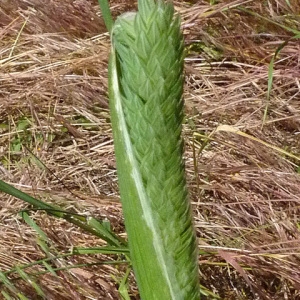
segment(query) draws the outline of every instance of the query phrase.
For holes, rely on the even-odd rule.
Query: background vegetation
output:
[[[298,299],[300,287],[299,254],[299,214],[300,98],[299,67],[300,5],[297,0],[241,1],[199,1],[175,1],[175,7],[182,17],[186,44],[186,82],[185,89],[186,115],[184,127],[187,175],[199,240],[201,285],[206,299]],[[1,179],[36,197],[74,212],[107,220],[114,231],[126,238],[118,195],[110,119],[107,102],[107,66],[109,47],[109,39],[96,1],[70,0],[45,2],[41,0],[24,1],[10,0],[0,2],[0,165]],[[122,279],[128,270],[125,264],[114,266],[123,256],[87,255],[66,255],[74,246],[93,247],[104,245],[103,241],[62,220],[47,216],[43,211],[27,211],[35,225],[17,213],[31,207],[12,197],[1,194],[0,268],[5,274],[0,289],[13,297],[19,292],[31,299],[41,299],[38,293],[39,287],[48,299],[121,299],[117,288],[127,288]],[[110,1],[114,16],[126,11],[135,9],[135,1]],[[17,268],[46,257],[57,257],[48,264],[39,264],[26,269],[25,275]],[[131,299],[139,299],[133,277],[129,275],[128,288]],[[35,279],[36,287],[29,279]]]

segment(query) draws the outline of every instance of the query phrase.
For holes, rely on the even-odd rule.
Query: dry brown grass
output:
[[[268,67],[272,57],[278,47],[294,35],[290,31],[236,8],[239,4],[253,12],[291,28],[300,30],[300,20],[294,15],[300,12],[299,1],[290,0],[291,8],[285,0],[262,1],[223,1],[212,7],[205,1],[175,2],[176,7],[182,16],[187,48],[185,93],[187,116],[184,127],[187,173],[195,215],[195,222],[199,236],[201,284],[224,299],[299,299],[300,283],[299,259],[300,251],[299,215],[300,179],[297,169],[299,162],[257,142],[235,134],[222,131],[213,134],[205,148],[201,148],[207,137],[221,124],[231,125],[259,139],[300,156],[300,93],[299,40],[290,40],[276,59],[273,83],[266,122],[262,127],[264,110],[267,103]],[[57,203],[74,211],[109,219],[117,232],[124,233],[121,210],[118,197],[112,138],[107,100],[107,67],[109,42],[96,1],[51,1],[46,4],[40,0],[25,1],[11,0],[0,2],[0,121],[1,179],[45,201]],[[48,273],[39,277],[38,282],[47,295],[47,299],[119,299],[116,282],[112,276],[120,277],[125,268],[103,265],[90,268],[78,268],[60,272],[58,278]],[[20,201],[1,194],[0,266],[2,271],[44,257],[36,241],[36,233],[17,216],[18,210],[28,207]],[[99,246],[102,242],[66,223],[36,212],[35,219],[50,239],[53,253],[64,251],[75,245]],[[115,259],[110,257],[76,257],[59,260],[57,267]],[[134,1],[110,1],[115,15],[133,8]],[[31,299],[38,299],[30,285],[19,279],[15,285]],[[132,280],[131,293],[137,300],[136,289]],[[37,162],[32,153],[44,163],[47,168]]]

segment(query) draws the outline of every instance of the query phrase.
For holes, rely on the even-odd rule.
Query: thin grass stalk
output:
[[[184,171],[183,157],[183,141],[181,135],[183,115],[183,72],[184,46],[179,17],[175,16],[172,4],[164,1],[142,0],[138,2],[138,12],[125,14],[119,17],[113,26],[111,34],[112,44],[110,63],[110,105],[120,191],[132,262],[141,296],[145,300],[183,299],[190,300],[200,298],[198,278],[197,247]]]

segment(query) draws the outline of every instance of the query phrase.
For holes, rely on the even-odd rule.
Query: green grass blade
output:
[[[285,0],[287,4],[290,8],[292,8],[291,4],[289,0]]]
[[[95,254],[122,255],[128,255],[130,251],[126,248],[122,248],[110,247],[105,246],[103,247],[74,247],[71,252],[57,255],[49,257],[29,263],[25,265],[19,266],[17,268],[24,270],[24,269],[43,264],[44,265],[50,263],[54,260],[69,257],[75,255],[91,255]],[[13,273],[17,271],[16,267],[4,272],[0,272],[0,281],[5,285],[13,292],[17,292],[14,286],[11,282],[6,276]],[[115,263],[129,263],[129,261],[121,261]],[[51,267],[52,272],[55,272],[55,269]],[[42,272],[45,273],[47,272]]]
[[[274,65],[275,60],[283,48],[288,44],[289,40],[287,40],[278,47],[273,55],[269,65],[268,72],[268,79],[267,98],[267,102],[264,110],[263,121],[263,125],[265,124],[267,117],[268,110],[270,99],[271,92],[273,83],[273,79]],[[290,39],[290,40],[294,39],[298,39],[300,35],[298,34]]]
[[[1,291],[2,296],[3,294],[4,299],[8,300],[12,300],[12,299],[9,295],[9,294],[4,291]]]
[[[126,246],[126,242],[111,231],[108,238],[107,234],[103,235],[99,230],[97,231],[93,226],[89,225],[86,217],[71,213],[53,205],[48,204],[44,202],[34,198],[27,194],[4,182],[4,181],[0,180],[0,190],[8,194],[24,201],[34,206],[35,208],[44,210],[48,214],[60,218],[62,218],[69,222],[94,235],[99,237],[109,243],[112,242],[112,236],[114,240],[118,240],[123,246]],[[105,228],[106,225],[102,227]]]
[[[273,82],[274,63],[274,62],[277,56],[284,47],[288,42],[287,41],[283,43],[276,49],[276,50],[270,62],[268,72],[268,82],[267,97],[267,101],[264,112],[263,121],[263,125],[265,124],[267,116],[269,104],[270,98]]]
[[[122,244],[125,245],[126,243],[126,241],[115,235],[109,230],[107,228],[107,224],[104,225],[96,219],[92,217],[88,217],[87,219],[88,219],[87,223],[93,228],[102,236],[105,237],[109,244],[115,246],[121,246]]]
[[[200,284],[201,290],[201,295],[205,296],[206,297],[208,298],[206,299],[215,300],[219,300],[222,298],[220,297],[211,291],[209,290],[205,287],[201,285]]]
[[[103,18],[108,32],[112,32],[111,31],[113,25],[113,21],[111,13],[108,2],[108,0],[98,0],[102,13]]]
[[[44,241],[48,241],[48,237],[47,236],[41,228],[37,225],[33,219],[29,217],[28,213],[24,211],[21,211],[19,214],[27,224],[31,227],[39,234],[40,238],[44,240]]]
[[[180,19],[175,17],[172,5],[164,1],[148,1],[139,1],[139,12],[126,14],[118,18],[112,30],[112,46],[110,62],[110,103],[120,191],[132,262],[142,300],[169,299],[191,300],[200,298],[198,278],[197,249],[186,185],[182,160],[183,144],[181,139],[183,77],[183,41],[180,29]]]
[[[48,257],[53,257],[53,255],[51,253],[50,249],[45,240],[41,238],[37,238],[36,242],[37,244],[41,249],[47,256]]]
[[[55,272],[60,271],[70,270],[74,268],[80,268],[87,267],[87,268],[100,265],[120,265],[129,264],[129,261],[125,260],[119,261],[114,260],[110,260],[108,261],[100,261],[96,263],[85,263],[79,264],[69,265],[62,267],[53,268],[54,273]],[[33,273],[30,275],[37,276],[49,273],[49,271],[47,270],[45,271],[41,271]]]
[[[18,293],[18,296],[20,300],[31,300],[27,298],[27,297],[20,293]]]
[[[46,270],[50,271],[48,272],[55,276],[58,277],[58,276],[51,265],[44,261],[43,263],[42,261],[42,263]]]
[[[23,280],[29,283],[35,290],[38,295],[42,297],[45,297],[45,295],[41,288],[38,285],[29,275],[20,268],[18,267],[16,267],[16,270],[17,272]]]
[[[4,273],[0,271],[0,281],[7,289],[16,294],[17,293],[17,289],[16,288],[13,284],[6,276]]]
[[[49,243],[49,240],[47,236],[41,228],[35,223],[33,219],[31,219],[27,213],[28,212],[21,211],[20,214],[21,216],[27,224],[33,228],[39,235],[39,236],[36,241],[37,243],[37,245],[39,245],[41,249],[47,256],[47,257],[55,259],[55,256],[51,254],[51,252],[49,246],[46,244]],[[44,266],[52,275],[57,276],[55,272],[51,266],[45,261],[40,262],[44,265]]]
[[[268,72],[268,83],[267,96],[267,100],[264,111],[262,126],[264,126],[265,123],[267,119],[268,110],[269,106],[271,91],[273,83],[273,77],[274,65],[275,55],[274,55],[271,60],[269,65]]]
[[[48,210],[54,210],[58,209],[56,207],[38,200],[17,189],[1,180],[0,181],[0,190],[19,199],[21,199],[26,202],[38,208]],[[59,217],[62,216],[62,213],[57,212],[53,214]]]
[[[274,21],[271,19],[263,16],[251,10],[245,8],[241,6],[239,6],[238,9],[239,10],[247,13],[255,17],[259,18],[268,22],[275,25],[280,27],[288,32],[293,33],[295,35],[299,35],[300,33],[300,31],[296,29],[286,26],[278,22]]]
[[[120,254],[118,255],[125,254],[129,254],[129,250],[128,248],[124,248],[118,247],[119,248],[113,247],[108,247],[104,246],[106,247],[90,247],[86,248],[80,247],[74,247],[72,250],[72,254],[80,255],[93,254],[109,254],[113,255]]]
[[[123,300],[130,300],[130,297],[128,291],[128,279],[131,269],[129,266],[126,271],[126,272],[123,277],[119,283],[119,287],[118,289],[119,293],[121,296]]]

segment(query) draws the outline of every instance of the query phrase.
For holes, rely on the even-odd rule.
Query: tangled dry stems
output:
[[[283,0],[270,0],[265,7],[256,1],[224,1],[212,7],[205,1],[195,1],[191,4],[175,1],[176,8],[182,16],[187,49],[185,94],[187,115],[184,127],[187,173],[195,215],[195,222],[200,240],[201,284],[225,299],[298,299],[300,286],[299,257],[299,229],[298,225],[300,182],[297,166],[299,162],[257,142],[232,133],[221,131],[213,134],[205,147],[201,146],[220,124],[232,125],[257,138],[299,156],[300,91],[299,44],[290,31],[238,8],[240,5],[268,19],[294,29],[299,27],[299,21],[292,16],[300,7],[297,0],[290,1],[291,7]],[[117,232],[124,234],[124,229],[118,195],[112,139],[107,98],[107,67],[109,42],[96,1],[51,1],[45,6],[41,0],[27,1],[2,1],[0,8],[0,61],[1,179],[43,200],[56,203],[75,212],[88,214],[109,219]],[[48,299],[119,299],[116,282],[111,276],[120,277],[125,268],[103,265],[90,268],[79,268],[59,272],[59,278],[48,273],[38,277],[38,283],[46,293]],[[2,194],[0,259],[1,271],[45,257],[36,241],[36,233],[17,217],[17,212],[27,207],[24,203]],[[64,251],[72,246],[96,246],[104,243],[65,222],[46,216],[40,212],[31,212],[35,219],[48,236],[54,253]],[[57,262],[57,267],[115,259],[101,256],[85,257],[74,256]],[[275,61],[270,102],[267,101],[268,67],[275,52],[284,41],[288,41]],[[112,1],[114,15],[134,8],[133,1]],[[18,280],[15,285],[24,293],[34,298],[34,291],[26,282]],[[130,285],[131,295],[137,298],[133,280]],[[267,119],[263,126],[263,118],[266,105],[268,105]],[[35,156],[45,164],[39,163]]]

